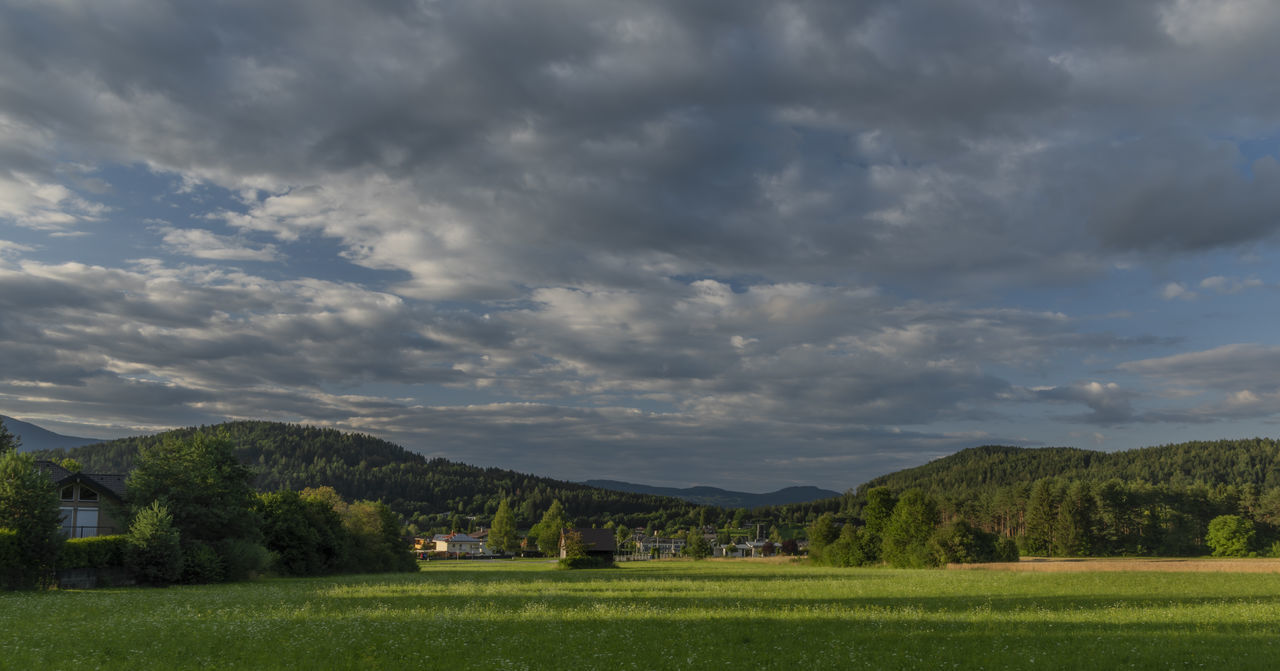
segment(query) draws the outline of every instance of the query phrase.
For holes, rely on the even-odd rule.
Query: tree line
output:
[[[707,519],[727,524],[749,517],[746,510],[697,505],[676,498],[614,491],[497,468],[482,468],[439,458],[428,458],[372,436],[315,427],[264,421],[241,421],[210,426],[185,428],[150,436],[125,438],[83,447],[39,452],[37,457],[57,461],[73,457],[89,472],[131,472],[142,450],[171,439],[190,440],[197,436],[219,435],[233,442],[235,455],[251,473],[251,484],[260,491],[295,490],[328,486],[349,500],[382,500],[407,520],[411,534],[425,535],[489,526],[505,499],[519,528],[529,529],[555,500],[572,512],[571,524],[586,527],[623,526],[662,529],[686,528]]]
[[[77,568],[118,569],[145,584],[202,583],[240,580],[265,572],[287,575],[315,575],[345,572],[416,571],[417,565],[401,539],[402,519],[384,503],[366,500],[347,501],[330,487],[257,493],[252,486],[252,472],[238,460],[233,443],[225,436],[197,433],[184,437],[174,435],[142,445],[133,456],[125,503],[112,511],[115,518],[129,520],[127,534],[69,540],[62,537],[58,494],[32,455],[17,453],[18,440],[0,424],[0,582],[10,589],[53,585],[56,570]]]

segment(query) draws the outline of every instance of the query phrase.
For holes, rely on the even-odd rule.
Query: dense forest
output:
[[[930,463],[873,479],[841,499],[832,521],[855,528],[866,526],[866,502],[874,492],[895,496],[912,490],[926,495],[936,510],[936,526],[961,521],[978,530],[1016,541],[1023,555],[1090,556],[1143,555],[1188,556],[1221,553],[1210,540],[1213,520],[1227,516],[1240,526],[1244,551],[1280,556],[1280,442],[1258,438],[1248,440],[1193,442],[1109,453],[1070,448],[1033,449],[999,446],[971,448]]]
[[[1195,485],[1252,485],[1263,490],[1280,486],[1280,444],[1271,439],[1255,438],[1246,440],[1200,441],[1108,453],[1074,448],[1025,448],[1002,446],[986,446],[967,449],[916,468],[907,469],[873,479],[859,487],[860,493],[881,485],[898,491],[919,488],[928,493],[953,497],[971,495],[991,488],[1031,482],[1046,477],[1101,482],[1112,479],[1133,482],[1157,483],[1179,488]]]
[[[185,439],[196,433],[224,436],[235,444],[237,457],[254,472],[254,485],[259,491],[298,490],[308,487],[331,486],[347,500],[384,500],[421,533],[488,525],[503,499],[509,498],[519,526],[531,527],[555,499],[560,501],[575,524],[603,526],[609,523],[674,530],[707,520],[707,524],[732,521],[736,511],[697,505],[667,497],[618,492],[496,468],[481,468],[439,458],[429,459],[386,441],[366,435],[314,427],[262,421],[244,421],[180,429],[150,436],[126,438],[83,447],[35,453],[38,458],[58,460],[70,457],[79,462],[86,472],[129,472],[140,449],[172,438]]]

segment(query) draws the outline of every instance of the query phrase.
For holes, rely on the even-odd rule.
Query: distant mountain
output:
[[[20,451],[24,452],[65,448],[72,448],[102,442],[103,439],[68,436],[52,432],[36,425],[6,416],[0,414],[0,420],[9,432],[20,437],[21,441]]]
[[[610,480],[589,480],[583,483],[593,487],[618,491],[678,498],[702,505],[710,505],[725,508],[752,508],[801,503],[842,496],[839,492],[808,486],[787,487],[770,493],[759,494],[733,491],[707,486],[702,486],[687,488],[674,488],[660,487]]]

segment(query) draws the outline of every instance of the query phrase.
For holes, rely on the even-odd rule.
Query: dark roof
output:
[[[589,552],[615,552],[617,548],[616,543],[616,538],[613,530],[609,529],[589,528],[575,528],[570,530],[580,534],[583,542]]]
[[[123,474],[96,474],[74,473],[51,461],[39,460],[35,464],[50,477],[56,487],[60,487],[73,483],[80,483],[89,485],[98,491],[107,493],[122,501],[126,496],[125,480],[127,476]]]

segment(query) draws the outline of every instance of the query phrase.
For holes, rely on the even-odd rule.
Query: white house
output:
[[[474,555],[486,553],[483,541],[460,532],[456,532],[446,535],[437,535],[433,537],[434,545],[434,551],[462,555]]]

